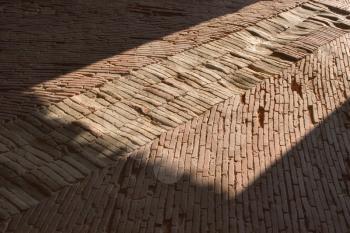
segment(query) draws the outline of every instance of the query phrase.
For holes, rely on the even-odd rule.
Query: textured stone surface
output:
[[[297,3],[281,1],[274,11],[268,11],[269,2],[251,4],[244,12],[264,6],[269,16],[206,41],[201,42],[184,51],[180,51],[136,68],[130,68],[128,74],[111,74],[99,85],[92,84],[76,95],[67,95],[55,103],[34,112],[29,110],[25,115],[0,126],[0,232],[347,232],[350,226],[350,204],[349,177],[350,173],[349,120],[349,44],[350,40],[348,3],[344,1],[335,2],[309,1],[276,15],[272,13]],[[219,24],[234,23],[238,15],[234,14],[213,20]],[[133,11],[156,15],[155,10],[134,5]],[[184,34],[176,40],[190,41]],[[177,15],[181,11],[173,11],[166,14]],[[243,18],[251,21],[248,13]]]

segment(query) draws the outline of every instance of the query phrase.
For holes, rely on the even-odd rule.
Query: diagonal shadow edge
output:
[[[322,206],[332,206],[332,224],[339,226],[338,232],[347,232],[344,226],[348,226],[350,206],[349,177],[350,161],[349,130],[344,131],[339,135],[339,129],[347,128],[349,124],[350,102],[349,99],[330,114],[325,120],[320,123],[287,152],[275,163],[240,193],[233,198],[219,188],[215,185],[202,185],[195,182],[192,174],[184,174],[180,181],[169,185],[162,183],[155,175],[154,171],[163,166],[156,163],[145,163],[142,159],[131,156],[115,167],[108,169],[116,170],[120,177],[116,181],[110,180],[120,184],[116,192],[123,196],[132,200],[139,195],[149,192],[149,188],[154,189],[154,195],[164,189],[168,191],[174,189],[180,190],[181,194],[190,195],[184,190],[187,183],[189,190],[193,186],[192,194],[201,199],[202,195],[207,195],[208,200],[215,203],[218,199],[219,207],[214,204],[214,210],[207,207],[209,212],[213,211],[218,225],[222,224],[218,232],[225,232],[225,227],[233,232],[259,232],[258,230],[266,219],[259,219],[253,224],[252,219],[255,215],[260,217],[263,212],[275,212],[276,222],[270,223],[273,228],[275,223],[283,231],[283,223],[289,221],[289,228],[284,229],[288,232],[294,232],[298,229],[302,232],[306,230],[317,230],[320,225],[330,223],[320,221],[321,210],[315,216],[314,208],[322,208]],[[141,186],[141,190],[131,190],[124,184],[128,176],[133,174],[137,176],[153,176],[152,180],[145,186]],[[316,204],[314,192],[319,189],[324,190],[332,195],[324,197],[323,203]],[[172,203],[185,209],[184,220],[189,213],[186,204],[189,200],[185,201],[177,198],[181,203]],[[302,209],[296,209],[294,214],[302,216],[304,224],[297,228],[299,222],[293,218],[292,213],[297,206]],[[194,211],[201,212],[195,198],[193,202],[194,208],[190,208],[190,212]],[[48,202],[44,201],[34,212],[47,207]],[[205,228],[211,226],[198,226],[198,231],[194,228],[194,232],[204,232]],[[327,182],[318,187],[317,185],[323,175]],[[164,219],[162,224],[174,226],[169,219]],[[300,192],[285,192],[293,190],[293,187],[287,187],[289,183]],[[339,183],[333,183],[326,180],[333,177]],[[268,177],[274,177],[272,183],[266,184]],[[107,171],[93,174],[94,179]],[[67,205],[63,197],[61,205]],[[331,161],[333,164],[332,169],[328,166]],[[98,186],[90,192],[97,192]],[[109,228],[114,229],[113,222]],[[49,199],[55,200],[57,196]],[[322,163],[328,160],[328,164]],[[138,218],[132,220],[137,222]],[[224,215],[226,210],[228,215]]]
[[[73,71],[99,60],[122,52],[140,45],[160,38],[164,36],[200,23],[233,12],[258,1],[253,1],[225,2],[221,7],[210,8],[210,12],[203,14],[203,9],[199,7],[188,7],[184,12],[189,11],[194,14],[188,14],[189,20],[183,20],[183,12],[179,15],[173,13],[160,1],[151,1],[141,4],[136,1],[128,2],[117,2],[113,3],[108,1],[103,1],[96,6],[85,3],[80,3],[70,6],[60,4],[46,3],[44,7],[37,3],[32,6],[21,1],[12,3],[18,10],[14,17],[5,15],[8,6],[4,5],[1,9],[5,18],[3,22],[7,22],[3,27],[5,33],[2,34],[3,45],[2,46],[0,74],[4,83],[0,89],[3,94],[0,100],[1,106],[0,119],[7,120],[27,112],[32,112],[38,106],[59,100],[59,96],[71,93],[80,93],[81,83],[75,83],[69,84],[76,87],[64,93],[65,82],[55,85],[51,84],[43,89],[40,84],[46,80],[50,80],[62,74]],[[135,24],[138,30],[129,30],[127,26],[123,26],[121,31],[116,29],[113,20],[107,20],[108,17],[126,19],[116,23],[131,25]],[[165,24],[170,23],[169,29],[164,25],[157,26],[152,24],[160,22],[157,18],[164,19]],[[106,9],[109,13],[104,15],[107,19],[105,25],[99,14],[99,8],[103,14]],[[36,94],[28,91],[32,86],[39,84],[39,90]],[[135,9],[129,15],[122,10],[126,8]],[[46,88],[53,91],[53,96],[42,90]],[[148,28],[152,36],[143,38]],[[94,82],[94,78],[87,74],[86,80]],[[26,16],[17,20],[18,13],[22,13]],[[117,8],[119,14],[109,12]],[[114,38],[122,41],[114,45]],[[96,42],[102,45],[93,49]],[[12,31],[17,25],[21,30]],[[197,5],[203,1],[194,2],[189,3]],[[126,38],[129,36],[133,37],[135,41]],[[106,43],[98,42],[107,39]],[[69,33],[73,33],[73,37],[69,37]],[[162,13],[171,15],[165,17]],[[79,38],[84,42],[79,44]],[[14,107],[21,104],[21,108]],[[152,17],[156,19],[152,23]],[[34,21],[29,23],[25,20]],[[96,85],[100,84],[101,79]],[[181,3],[172,3],[176,5]],[[132,35],[136,33],[141,35]]]

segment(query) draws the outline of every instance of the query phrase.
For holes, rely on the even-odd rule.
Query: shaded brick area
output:
[[[349,176],[350,172],[349,122],[349,44],[347,3],[323,3],[309,2],[224,36],[132,71],[127,75],[115,75],[99,86],[63,100],[44,109],[0,126],[0,232],[347,232],[350,224]],[[156,8],[133,5],[132,11],[155,15],[162,14]],[[181,11],[173,11],[166,14],[179,15]]]

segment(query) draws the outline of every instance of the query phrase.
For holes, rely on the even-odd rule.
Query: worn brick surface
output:
[[[347,232],[350,226],[349,155],[349,63],[348,59],[350,38],[347,5],[345,1],[333,2],[309,1],[299,6],[203,43],[185,51],[167,56],[123,75],[115,75],[97,87],[89,86],[84,93],[65,98],[37,112],[27,112],[25,116],[0,126],[0,232]],[[156,14],[154,10],[134,5],[133,11]],[[262,5],[251,4],[251,10]],[[172,10],[172,15],[181,14]]]
[[[0,65],[1,86],[0,105],[0,120],[8,120],[35,110],[37,106],[47,105],[77,94],[116,78],[116,74],[124,74],[129,71],[157,61],[161,59],[241,29],[258,21],[294,6],[306,0],[290,1],[281,0],[271,1],[261,1],[255,5],[253,1],[176,1],[169,1],[165,2],[156,0],[142,1],[103,1],[80,1],[72,3],[58,3],[54,1],[38,2],[32,2],[14,1],[2,4],[0,17],[2,23],[0,40],[1,44]]]

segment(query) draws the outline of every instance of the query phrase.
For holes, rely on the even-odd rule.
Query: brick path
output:
[[[39,58],[37,69],[15,51],[4,50],[11,59],[1,65],[1,73],[8,76],[4,80],[3,98],[24,98],[22,91],[35,99],[28,103],[45,106],[37,110],[30,108],[26,101],[15,101],[20,113],[9,103],[3,112],[4,120],[13,119],[0,125],[0,232],[246,232],[347,232],[350,227],[350,130],[350,77],[349,54],[350,32],[350,5],[345,1],[280,1],[275,5],[274,1],[253,3],[237,12],[227,7],[228,2],[220,2],[218,11],[203,16],[206,5],[199,9],[193,22],[156,33],[157,37],[144,44],[130,43],[130,48],[99,54],[76,66],[57,71],[57,64],[49,59],[53,73],[48,74]],[[171,10],[154,6],[134,4],[128,5],[130,11],[145,14],[162,29],[163,20],[152,18],[166,15],[175,17],[183,14],[179,7],[189,8],[178,3],[171,4]],[[20,38],[27,38],[30,28],[19,36],[18,45],[24,46]],[[163,46],[164,40],[174,45],[173,49]],[[25,75],[40,74],[41,78],[30,78]],[[10,12],[6,6],[1,10],[9,14],[19,14]],[[113,70],[106,64],[116,62]],[[257,18],[257,9],[265,9]],[[142,59],[141,63],[132,63],[133,59]],[[53,12],[47,7],[40,12]],[[65,54],[52,55],[67,58]]]
[[[6,22],[1,29],[5,31],[0,38],[1,45],[0,64],[1,85],[0,106],[0,120],[5,121],[35,110],[38,106],[52,103],[85,91],[116,77],[116,74],[124,74],[132,69],[136,69],[192,47],[218,38],[252,24],[266,17],[294,6],[306,0],[291,1],[281,0],[272,2],[264,1],[251,5],[253,0],[244,1],[240,0],[230,1],[222,0],[215,2],[204,0],[199,4],[189,1],[181,0],[164,2],[159,0],[135,1],[93,1],[89,0],[66,4],[60,4],[55,1],[46,1],[42,3],[21,2],[13,1],[2,5],[0,18],[2,22]]]

